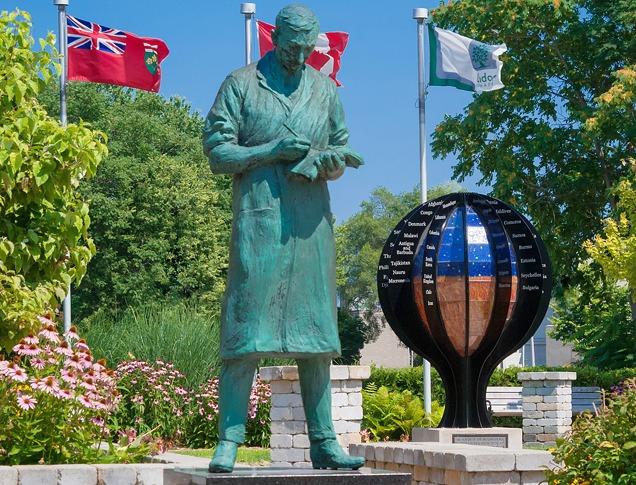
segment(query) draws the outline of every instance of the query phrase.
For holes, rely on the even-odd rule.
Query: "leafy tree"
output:
[[[54,39],[52,35],[40,41],[41,50],[34,53],[30,19],[26,12],[17,11],[10,13],[5,11],[0,14],[0,149],[0,173],[2,188],[0,197],[0,349],[9,350],[14,343],[39,325],[37,317],[54,310],[71,282],[79,283],[94,252],[94,245],[87,233],[89,223],[88,206],[76,188],[81,180],[94,174],[97,166],[107,152],[102,133],[91,130],[82,122],[64,128],[40,106],[37,97],[54,75]]]
[[[220,296],[224,289],[231,215],[230,178],[213,177],[201,149],[202,117],[192,112],[188,104],[179,98],[165,99],[155,94],[96,84],[72,83],[69,87],[69,118],[87,120],[108,134],[110,153],[93,179],[80,187],[91,204],[91,232],[98,250],[82,286],[73,293],[74,314],[84,318],[99,308],[115,311],[156,301],[195,299],[212,314],[218,313]],[[58,104],[52,91],[43,97],[51,112],[55,112]]]
[[[619,152],[618,156],[622,156],[621,162],[631,169],[626,177],[620,181],[613,191],[616,202],[616,219],[606,219],[603,235],[596,235],[593,241],[587,241],[584,247],[593,259],[599,263],[605,272],[612,280],[626,280],[631,290],[632,320],[636,321],[636,186],[636,159],[628,152]],[[591,136],[605,138],[612,149],[619,149],[627,144],[633,145],[636,135],[636,64],[617,70],[612,86],[598,98],[598,108],[594,116],[587,119],[585,128]]]
[[[341,357],[335,360],[337,363],[343,365],[350,365],[358,363],[361,356],[360,352],[365,343],[365,337],[366,327],[364,321],[358,316],[342,308],[338,308],[337,318],[338,317],[339,336],[341,344]]]
[[[616,369],[626,367],[636,367],[636,327],[631,317],[629,301],[629,288],[618,286],[607,279],[601,270],[589,262],[579,266],[580,283],[567,289],[562,297],[554,305],[554,314],[551,321],[554,325],[552,337],[571,343],[574,349],[582,357],[582,363],[604,369]]]
[[[376,338],[381,328],[376,312],[378,301],[376,283],[377,267],[381,251],[390,232],[401,218],[420,203],[419,187],[411,191],[395,195],[382,186],[373,191],[370,199],[361,203],[361,210],[336,228],[337,266],[337,284],[341,308],[353,314],[362,313],[367,326],[364,330],[366,342]],[[433,188],[428,191],[428,198],[432,199],[448,193],[462,190],[458,184],[450,183]]]
[[[636,11],[631,0],[536,0],[523,2],[464,0],[460,2],[447,2],[432,12],[436,25],[485,42],[505,42],[510,50],[502,57],[505,88],[494,92],[476,95],[461,115],[447,117],[437,126],[433,138],[433,151],[437,156],[457,155],[458,161],[453,173],[460,180],[478,170],[483,174],[482,182],[492,185],[493,195],[516,206],[530,216],[548,246],[558,281],[566,286],[577,281],[579,263],[587,257],[582,243],[596,234],[615,203],[610,191],[629,170],[622,161],[634,156],[635,117],[633,100],[623,103],[615,80],[633,82],[634,72],[630,66],[636,62]],[[617,102],[604,104],[604,99],[615,96]]]
[[[574,344],[574,348],[582,354],[584,361],[596,366],[616,368],[636,365],[636,192],[634,185],[636,172],[636,160],[627,158],[620,161],[631,171],[610,192],[615,204],[613,216],[605,220],[603,231],[584,243],[584,248],[595,263],[603,269],[604,277],[596,275],[591,285],[580,284],[568,291],[559,306],[555,330],[558,337]],[[611,148],[624,146],[620,140],[634,139],[636,135],[636,118],[634,107],[636,100],[636,72],[632,66],[618,71],[610,89],[599,97],[596,113],[586,121],[585,128],[592,136],[604,137]],[[590,280],[592,264],[585,264],[586,274]],[[621,124],[616,123],[617,118],[621,120]]]
[[[618,220],[610,218],[606,220],[604,231],[602,235],[596,235],[594,240],[586,242],[584,246],[592,258],[601,266],[608,277],[615,281],[626,281],[631,294],[632,323],[636,323],[636,188],[630,180],[626,179],[620,182],[615,192],[618,199],[617,205],[618,215]],[[636,163],[633,168],[636,170]]]

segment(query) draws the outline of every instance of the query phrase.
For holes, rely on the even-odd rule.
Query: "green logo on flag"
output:
[[[144,44],[145,46],[145,58],[144,56],[145,65],[148,70],[152,75],[156,74],[158,66],[158,58],[157,53],[154,46],[148,44]]]
[[[472,40],[469,45],[469,51],[472,65],[475,70],[494,69],[496,68],[496,61],[493,56],[491,46],[477,41]]]

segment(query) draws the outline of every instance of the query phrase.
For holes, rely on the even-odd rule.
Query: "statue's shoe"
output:
[[[336,439],[325,439],[318,441],[312,441],[310,447],[310,456],[312,463],[313,469],[324,469],[328,468],[335,469],[351,469],[356,470],[364,465],[365,461],[363,457],[350,456],[343,451]]]
[[[209,464],[208,470],[213,473],[232,472],[235,464],[237,454],[238,444],[231,441],[222,440],[218,443],[213,456]]]

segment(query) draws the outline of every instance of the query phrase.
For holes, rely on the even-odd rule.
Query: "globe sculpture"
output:
[[[424,203],[402,218],[387,239],[380,258],[377,279],[380,303],[388,323],[401,340],[412,350],[432,363],[439,372],[446,392],[445,409],[440,426],[456,428],[492,427],[486,404],[486,389],[490,376],[500,362],[530,339],[542,321],[549,304],[552,283],[549,260],[543,242],[529,221],[509,205],[491,197],[473,193],[453,193]]]

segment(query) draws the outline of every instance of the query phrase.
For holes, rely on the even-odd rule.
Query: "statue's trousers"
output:
[[[258,363],[258,359],[229,359],[222,362],[219,393],[220,397],[219,408],[219,439],[232,441],[241,444],[245,439],[245,427],[247,416],[247,410],[254,373]],[[310,442],[336,437],[332,424],[331,403],[330,358],[320,357],[297,359],[303,404],[305,412]]]

